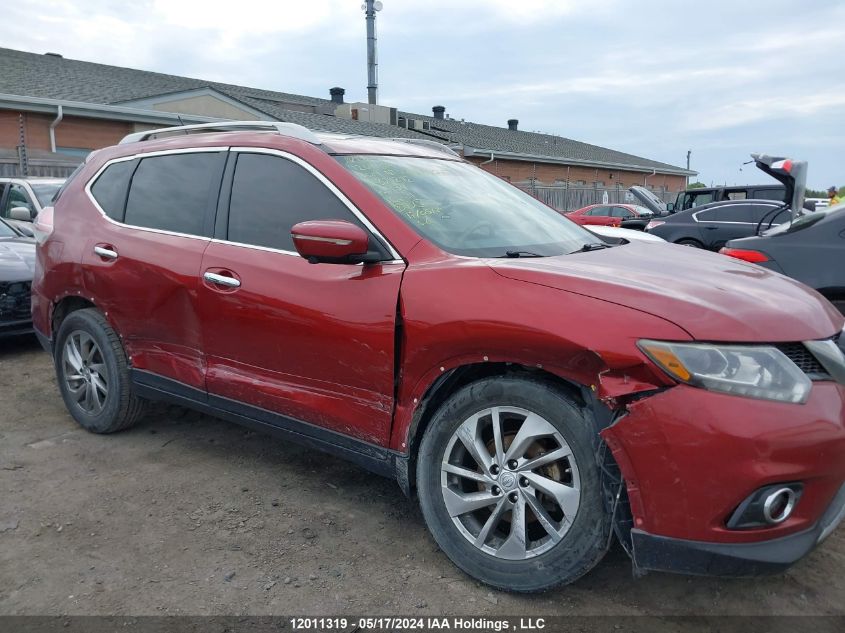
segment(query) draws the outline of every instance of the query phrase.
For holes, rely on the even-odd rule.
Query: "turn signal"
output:
[[[767,255],[761,252],[753,250],[730,248],[724,247],[718,251],[722,254],[752,263],[759,263],[769,261],[769,259]]]

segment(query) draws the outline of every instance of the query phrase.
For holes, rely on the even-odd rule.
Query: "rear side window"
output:
[[[310,220],[345,220],[362,227],[360,222],[331,190],[305,169],[292,161],[276,156],[245,153],[239,155],[233,179],[228,218],[228,241],[289,251],[295,250],[290,234],[291,228],[297,223]]]
[[[100,175],[91,187],[91,194],[108,217],[120,222],[123,221],[129,182],[133,171],[137,164],[136,160],[131,160],[112,164]]]
[[[218,152],[202,152],[204,153],[176,154],[143,158],[133,176],[128,196],[124,222],[131,225],[193,235],[204,235],[208,212],[218,193],[224,155]]]
[[[748,223],[752,222],[752,206],[748,205],[737,204],[724,206],[714,209],[706,210],[698,213],[697,217],[699,221],[710,222],[744,222]]]

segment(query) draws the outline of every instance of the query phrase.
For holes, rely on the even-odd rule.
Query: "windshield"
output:
[[[596,237],[524,192],[470,164],[456,161],[422,158],[373,155],[349,155],[336,158],[421,235],[444,250],[454,254],[479,257],[502,257],[518,253],[524,256],[550,256],[570,253],[581,249],[585,244],[596,243]]]
[[[0,237],[18,237],[18,234],[11,228],[2,220],[0,220]]]
[[[30,185],[42,208],[51,205],[53,196],[58,191],[62,184],[61,182],[42,183],[30,182]]]
[[[799,216],[792,222],[786,222],[766,231],[761,234],[767,237],[796,232],[814,225],[821,220],[836,214],[845,213],[845,203],[835,206]]]

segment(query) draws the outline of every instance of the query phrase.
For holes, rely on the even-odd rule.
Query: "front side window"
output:
[[[310,220],[343,220],[362,226],[357,218],[334,193],[305,168],[287,159],[273,155],[243,153],[238,156],[232,187],[229,209],[228,241],[289,251],[295,251],[291,236],[291,228],[297,223]]]
[[[204,152],[155,156],[142,159],[133,176],[127,200],[124,222],[130,225],[192,235],[203,235],[205,221],[210,205],[217,194],[223,155],[218,152]]]
[[[11,209],[18,207],[28,208],[30,215],[34,215],[34,207],[25,189],[21,186],[16,184],[11,184],[9,190],[5,206],[3,210],[2,217],[11,218]]]
[[[474,166],[458,161],[412,157],[367,155],[346,155],[337,158],[345,167],[376,194],[402,219],[421,235],[445,251],[455,254],[480,257],[504,257],[509,252],[521,251],[542,256],[560,255],[577,251],[586,244],[596,242],[592,234],[529,195]]]
[[[612,212],[612,217],[619,218],[630,218],[633,214],[628,210],[623,207],[613,207]]]

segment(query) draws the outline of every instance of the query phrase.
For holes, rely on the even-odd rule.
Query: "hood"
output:
[[[623,246],[557,257],[491,260],[489,265],[502,276],[583,295],[621,305],[662,318],[684,329],[696,340],[736,342],[777,342],[798,341],[830,337],[842,329],[843,317],[814,291],[796,281],[757,266],[711,252],[668,244],[647,244],[632,242]]]
[[[656,215],[666,215],[667,211],[666,204],[663,202],[649,190],[641,186],[631,186],[628,190],[641,204],[650,210]]]
[[[35,262],[35,241],[29,238],[21,237],[17,238],[0,238],[0,282],[32,280]]]

